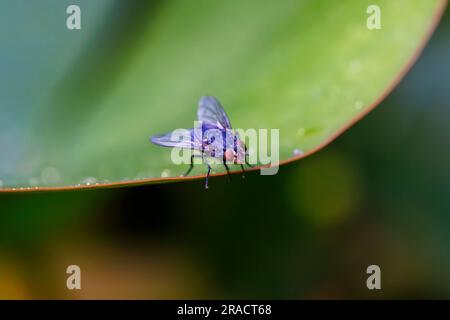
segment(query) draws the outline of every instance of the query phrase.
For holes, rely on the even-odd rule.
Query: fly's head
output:
[[[246,147],[244,143],[241,141],[237,135],[233,135],[233,142],[231,145],[227,145],[227,149],[225,151],[225,159],[228,163],[241,164],[245,164],[246,151]]]

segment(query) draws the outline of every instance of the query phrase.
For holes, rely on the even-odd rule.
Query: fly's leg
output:
[[[243,164],[239,165],[241,166],[242,174],[242,179],[246,178],[245,177],[245,172],[246,172],[244,168]]]
[[[249,163],[248,160],[248,156],[246,153],[245,159],[245,163],[251,168],[255,167]]]
[[[206,175],[205,185],[205,189],[208,189],[208,181],[211,169],[212,168],[208,165],[210,164],[206,165],[208,166],[207,177]]]
[[[193,162],[194,157],[198,157],[198,155],[196,155],[192,154],[190,160],[190,166],[186,172],[182,175],[184,177],[188,175],[191,171],[192,170],[194,165]]]
[[[249,156],[247,152],[247,147],[248,146],[244,145],[245,155],[244,160],[245,158],[245,164],[246,164],[251,168],[255,167],[249,163],[248,160],[248,156]],[[244,171],[244,169],[242,165],[241,166],[243,173]]]
[[[226,163],[224,158],[223,160],[223,164],[227,172],[229,182],[230,180],[231,182],[231,177],[228,165]]]

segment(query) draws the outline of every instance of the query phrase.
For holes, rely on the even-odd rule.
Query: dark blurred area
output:
[[[230,183],[226,177],[211,178],[209,191],[203,189],[203,180],[118,189],[69,192],[0,195],[0,298],[450,298],[450,165],[450,92],[447,87],[450,82],[450,12],[448,8],[445,16],[416,64],[397,88],[382,104],[326,148],[308,158],[283,166],[276,176],[261,176],[256,172],[248,173],[245,179],[234,174]],[[75,263],[82,268],[83,290],[72,292],[65,289],[66,266]],[[382,272],[382,290],[368,291],[366,268],[372,264],[380,265]]]

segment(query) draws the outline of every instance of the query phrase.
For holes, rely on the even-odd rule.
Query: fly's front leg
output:
[[[229,182],[230,180],[231,182],[231,177],[228,165],[226,164],[226,160],[224,156],[223,160],[223,164],[227,172]]]
[[[248,156],[246,153],[245,158],[245,163],[251,168],[255,167],[249,163],[248,160]],[[243,170],[243,167],[242,168]]]
[[[210,165],[208,164],[207,163],[208,169],[207,174],[205,182],[205,189],[208,189],[208,181],[211,169]]]
[[[243,164],[239,165],[241,166],[242,174],[242,179],[246,178],[245,177],[245,170]]]
[[[245,154],[244,158],[245,160],[245,164],[246,164],[251,168],[255,167],[249,163],[248,158],[249,154],[248,156],[247,147],[248,146],[244,145]],[[243,167],[241,164],[242,171],[245,172]]]

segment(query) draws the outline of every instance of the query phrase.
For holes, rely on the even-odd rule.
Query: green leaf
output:
[[[280,129],[280,161],[284,162],[303,157],[324,146],[378,103],[395,85],[416,58],[443,11],[446,2],[438,0],[378,0],[381,11],[381,30],[369,30],[366,25],[368,7],[373,1],[360,0],[334,1],[301,0],[269,1],[210,0],[145,2],[141,1],[79,1],[82,13],[82,30],[68,31],[65,25],[67,1],[42,1],[38,4],[24,4],[13,0],[1,3],[0,33],[2,45],[0,83],[0,185],[2,191],[68,188],[134,184],[178,180],[188,166],[172,164],[169,149],[152,145],[148,139],[150,135],[169,132],[174,129],[192,127],[196,116],[197,100],[204,95],[214,95],[221,101],[235,128]],[[194,168],[193,175],[205,173],[204,165]]]

